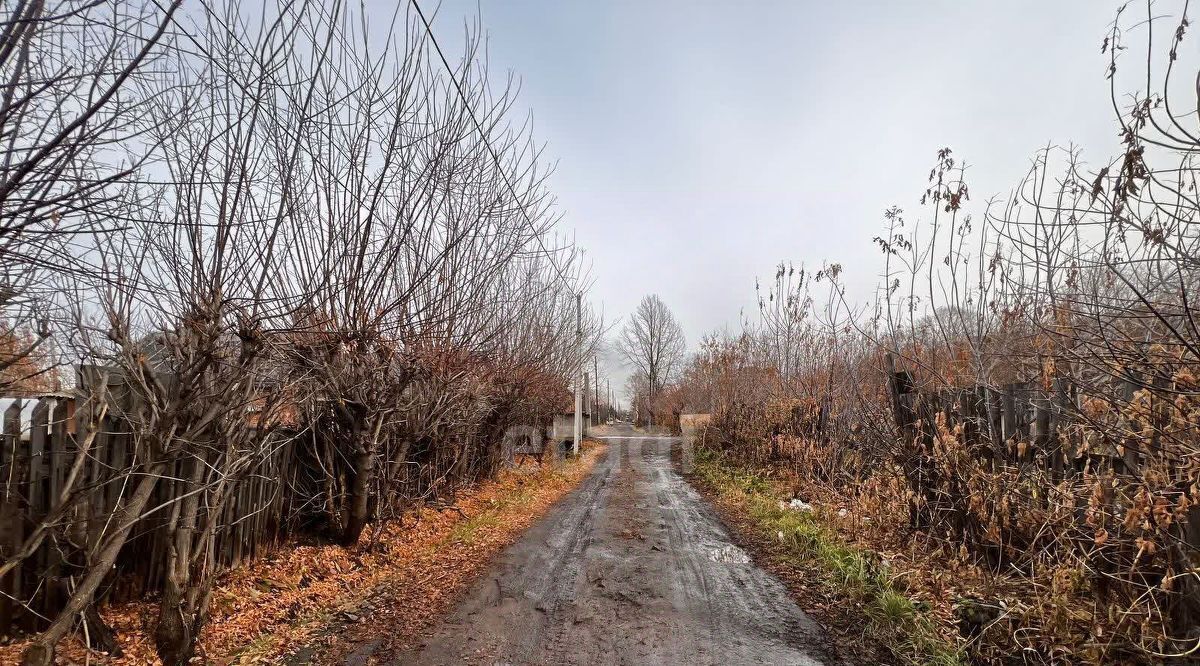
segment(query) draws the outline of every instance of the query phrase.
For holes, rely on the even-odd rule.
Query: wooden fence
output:
[[[51,531],[41,546],[0,581],[0,636],[13,629],[33,631],[43,627],[68,598],[71,577],[79,572],[87,551],[111,521],[119,501],[129,489],[134,448],[128,426],[112,416],[102,420],[98,435],[84,458],[74,487],[84,496],[66,507],[60,505],[62,490],[79,451],[77,437],[85,428],[82,414],[76,414],[74,397],[50,396],[37,399],[0,400],[3,427],[0,442],[0,561],[5,562],[45,519],[68,527]],[[233,567],[262,555],[283,537],[290,498],[286,490],[296,475],[294,437],[280,437],[278,445],[257,470],[239,481],[224,509],[216,544],[219,567]],[[102,599],[117,601],[134,598],[160,588],[163,582],[167,549],[166,509],[145,515],[135,526],[118,559],[117,567],[102,590]],[[150,507],[169,507],[179,469],[169,468],[155,490]]]
[[[1040,382],[1023,382],[930,390],[915,388],[910,373],[892,369],[889,379],[893,415],[902,434],[911,441],[917,439],[932,442],[939,419],[948,428],[961,427],[964,442],[981,458],[990,458],[996,467],[1004,465],[1040,465],[1060,479],[1065,475],[1080,472],[1090,463],[1091,469],[1110,468],[1120,473],[1136,473],[1142,463],[1140,447],[1131,442],[1108,437],[1088,446],[1083,446],[1081,430],[1069,426],[1081,423],[1082,408],[1079,388],[1065,378],[1055,379],[1048,388]],[[1133,380],[1118,380],[1111,388],[1111,396],[1119,402],[1131,400],[1138,386]],[[1120,419],[1113,431],[1117,433],[1136,431],[1138,424]]]
[[[134,459],[136,447],[131,427],[112,411],[92,429],[90,408],[70,395],[54,395],[31,399],[0,399],[0,566],[11,560],[41,524],[53,525],[42,544],[0,578],[0,636],[43,629],[62,607],[87,562],[88,555],[114,527],[112,523],[123,500],[131,493],[146,463]],[[294,430],[273,429],[267,453],[247,474],[240,473],[225,501],[215,537],[216,566],[220,571],[236,567],[269,553],[289,534],[328,527],[328,497],[322,461],[314,459],[313,430],[294,424]],[[191,457],[169,463],[156,484],[145,513],[134,526],[117,559],[116,566],[96,596],[96,603],[121,602],[161,590],[166,572],[170,511],[183,492],[181,488]],[[405,478],[405,490],[410,497],[425,497],[458,459],[442,459],[443,452],[415,446],[409,453],[409,461],[421,471]],[[82,367],[81,384],[107,381],[106,400],[127,409],[131,395],[119,377]],[[544,433],[531,428],[526,439],[542,441]],[[515,454],[518,443],[515,439],[500,451]],[[67,483],[73,467],[79,469],[74,483]],[[98,433],[88,446],[87,432]]]
[[[1161,378],[1109,377],[1100,380],[1086,392],[1099,393],[1118,410],[1093,419],[1085,416],[1083,390],[1066,377],[1053,380],[1048,389],[1042,382],[1024,382],[929,391],[914,387],[909,373],[890,368],[888,385],[896,424],[905,439],[931,444],[939,418],[946,428],[961,427],[962,439],[977,458],[990,462],[993,471],[1004,467],[1017,470],[1019,476],[1045,472],[1053,483],[1080,479],[1086,468],[1093,473],[1112,472],[1120,484],[1137,484],[1150,452],[1167,462],[1167,479],[1180,493],[1191,485],[1184,462],[1195,453],[1190,439],[1168,443],[1162,435],[1171,419],[1170,387]],[[1187,508],[1186,517],[1178,526],[1181,547],[1200,554],[1200,504]],[[1119,413],[1122,407],[1131,403],[1140,389],[1152,388],[1144,398],[1150,437],[1141,437],[1146,424]],[[1085,433],[1091,433],[1090,441],[1084,442]],[[1200,610],[1200,585],[1196,590]]]
[[[1189,389],[1175,386],[1169,376],[1101,376],[1084,388],[1063,377],[1048,383],[1028,382],[932,390],[915,387],[909,373],[891,368],[888,382],[896,425],[906,440],[917,443],[904,466],[914,497],[923,496],[921,508],[910,504],[910,519],[916,526],[935,513],[965,535],[966,502],[945,501],[957,479],[939,478],[923,465],[940,427],[961,430],[961,439],[977,461],[1042,487],[1016,501],[1044,507],[1052,493],[1067,489],[1075,508],[1070,514],[1079,547],[1102,572],[1104,594],[1116,595],[1117,582],[1127,575],[1126,599],[1129,604],[1160,604],[1168,635],[1188,638],[1171,649],[1185,655],[1200,632],[1200,583],[1191,575],[1177,576],[1169,589],[1154,577],[1170,575],[1169,561],[1182,568],[1200,561],[1200,505],[1191,505],[1162,525],[1170,534],[1159,560],[1147,565],[1131,534],[1125,534],[1123,554],[1112,537],[1101,553],[1088,517],[1093,483],[1084,471],[1112,475],[1105,493],[1106,511],[1120,518],[1146,483],[1142,472],[1151,472],[1160,492],[1186,493],[1191,484],[1189,459],[1194,456],[1196,431],[1172,422],[1173,397]],[[1025,551],[1048,546],[1034,543],[1038,534],[1017,535],[1010,531],[1004,538],[1005,545]],[[999,544],[972,538],[969,546],[990,557],[998,567],[1004,553]],[[1114,520],[1113,530],[1122,531],[1121,520]]]

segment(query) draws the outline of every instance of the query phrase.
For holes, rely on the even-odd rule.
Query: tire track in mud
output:
[[[475,585],[460,604],[415,650],[399,655],[373,655],[374,659],[397,664],[688,664],[778,664],[813,665],[838,663],[826,656],[821,629],[796,606],[780,582],[751,563],[695,490],[672,469],[669,451],[672,440],[664,438],[628,439],[609,439],[609,451],[586,482],[501,555],[489,575]],[[369,651],[356,654],[357,660],[373,657]]]

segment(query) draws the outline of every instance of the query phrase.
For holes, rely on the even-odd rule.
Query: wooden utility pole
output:
[[[582,385],[584,380],[583,375],[584,360],[583,355],[583,336],[581,318],[581,302],[582,294],[576,294],[577,334],[577,369],[575,387],[575,406],[572,451],[574,455],[578,455],[583,434],[583,427],[582,416],[583,402]]]

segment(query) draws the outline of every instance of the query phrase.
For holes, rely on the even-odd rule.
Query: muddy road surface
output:
[[[672,467],[668,438],[637,438],[629,431],[626,436],[608,438],[609,451],[589,479],[521,539],[502,554],[488,576],[479,581],[451,615],[411,652],[399,655],[356,655],[359,659],[404,664],[654,664],[695,666],[709,664],[832,664],[823,654],[819,627],[795,605],[780,582],[752,564],[694,490]]]

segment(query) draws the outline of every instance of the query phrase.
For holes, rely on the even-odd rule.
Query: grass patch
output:
[[[475,516],[456,524],[449,535],[449,539],[454,542],[466,544],[473,543],[481,530],[499,525],[501,519],[493,512],[489,511]]]
[[[850,545],[825,523],[817,512],[799,511],[781,505],[782,496],[767,477],[730,461],[718,453],[700,449],[695,458],[695,472],[700,479],[722,497],[742,509],[762,536],[777,541],[782,548],[781,557],[792,564],[808,569],[816,568],[819,579],[834,597],[856,602],[862,610],[871,633],[899,660],[906,663],[945,666],[966,664],[967,660],[960,649],[940,636],[931,620],[920,607],[895,586],[889,577],[886,564],[872,553]]]

